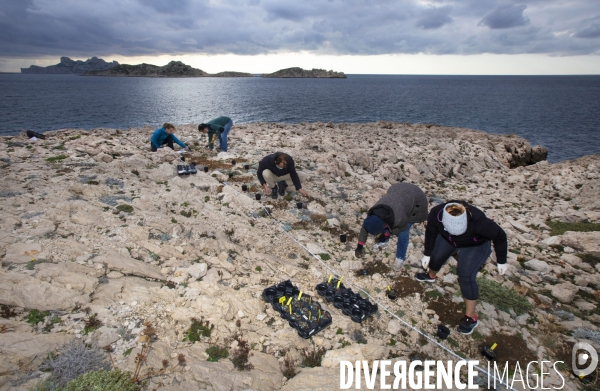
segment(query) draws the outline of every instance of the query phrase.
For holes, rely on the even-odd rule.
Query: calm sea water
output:
[[[383,120],[414,123],[429,123],[470,128],[493,133],[521,135],[533,144],[541,144],[549,150],[549,161],[554,162],[600,152],[600,76],[424,76],[402,75],[349,75],[347,79],[194,78],[178,79],[87,77],[72,75],[42,75],[0,74],[0,135],[14,135],[24,129],[41,132],[69,127],[88,129],[103,127],[124,129],[148,124],[157,127],[164,122],[183,123],[199,123],[221,115],[231,116],[236,124],[261,121],[293,123],[310,122],[362,123]]]

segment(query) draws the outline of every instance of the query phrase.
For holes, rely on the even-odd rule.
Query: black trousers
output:
[[[163,145],[168,144],[166,145],[172,149],[174,149],[173,140],[172,136],[169,134],[162,144]],[[157,149],[151,142],[151,151],[156,153]]]

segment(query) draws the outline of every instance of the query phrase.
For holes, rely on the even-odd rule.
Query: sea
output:
[[[147,125],[159,127],[164,122],[179,124],[200,123],[222,115],[230,116],[236,124],[259,122],[299,123],[308,122],[363,123],[382,120],[413,124],[422,123],[469,128],[497,134],[516,134],[526,139],[533,145],[539,144],[549,150],[548,162],[556,162],[600,153],[600,76],[471,76],[417,75],[350,75],[345,79],[279,79],[255,77],[247,78],[134,78],[61,75],[0,74],[0,135],[14,135],[26,129],[41,132],[66,128],[79,128],[89,130],[100,128],[128,129]]]

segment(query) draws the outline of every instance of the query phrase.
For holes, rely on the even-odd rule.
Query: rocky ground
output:
[[[176,135],[193,148],[187,159],[198,163],[198,174],[178,177],[175,166],[179,156],[166,150],[150,153],[149,138],[154,128],[49,131],[45,140],[29,141],[24,134],[0,139],[0,255],[2,262],[0,273],[0,356],[0,390],[25,390],[39,380],[41,360],[74,337],[100,347],[110,346],[115,367],[132,371],[145,340],[144,321],[156,328],[145,368],[156,367],[183,354],[187,360],[170,374],[151,378],[146,389],[273,390],[330,390],[339,388],[339,360],[377,360],[453,359],[433,341],[488,366],[479,352],[484,344],[498,343],[499,361],[563,360],[564,390],[576,390],[585,384],[573,376],[570,369],[572,344],[583,339],[600,351],[600,277],[600,233],[596,224],[591,232],[554,232],[554,223],[600,223],[600,155],[553,164],[542,161],[543,152],[517,137],[493,135],[457,128],[380,122],[368,124],[285,124],[259,123],[235,126],[230,133],[230,153],[205,154],[203,140],[194,125],[178,125]],[[456,325],[462,309],[454,259],[445,266],[436,285],[417,284],[412,278],[422,254],[424,226],[418,223],[412,231],[407,266],[398,274],[387,268],[394,258],[395,239],[387,250],[370,251],[361,263],[352,254],[365,211],[397,180],[420,185],[433,203],[462,198],[479,207],[506,230],[509,240],[509,270],[505,276],[496,275],[494,255],[480,275],[490,298],[477,306],[482,322],[473,335],[464,337],[455,332],[443,342],[434,336],[439,322]],[[318,296],[314,287],[332,274],[326,267],[336,270],[350,286],[361,288],[381,304],[380,311],[363,323],[355,323],[318,297],[333,316],[332,326],[305,341],[260,297],[263,289],[288,278],[307,294]],[[260,188],[255,174],[258,160],[275,151],[289,152],[311,179],[304,184],[310,200],[293,191],[286,199],[255,201],[254,192],[244,193],[241,185]],[[237,371],[230,357],[209,363],[206,349],[214,345],[238,353],[246,340],[253,370]],[[183,340],[194,318],[214,326],[210,335],[194,343]],[[321,367],[301,367],[308,353],[325,348]],[[300,371],[290,380],[282,374],[287,361]],[[392,302],[385,295],[387,285],[397,287],[401,296]],[[543,385],[559,387],[561,380],[554,372]],[[340,243],[339,233],[349,233],[349,243]],[[408,326],[424,331],[430,341]],[[305,203],[305,209],[297,209],[297,200]]]

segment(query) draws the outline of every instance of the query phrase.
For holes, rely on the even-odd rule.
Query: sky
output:
[[[0,72],[15,72],[32,64],[43,66],[57,64],[62,55],[77,60],[85,60],[94,56],[119,63],[164,65],[174,59],[210,73],[229,71],[268,73],[289,67],[330,69],[350,74],[600,74],[600,0],[378,0],[302,0],[298,1],[246,0],[0,0]]]

